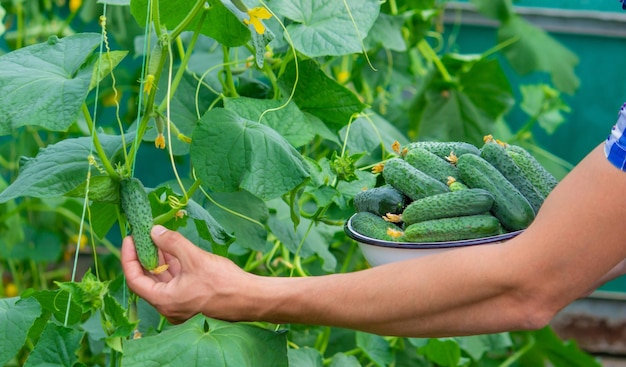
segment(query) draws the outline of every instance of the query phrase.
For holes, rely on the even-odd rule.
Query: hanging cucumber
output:
[[[138,259],[144,268],[152,273],[157,274],[167,269],[167,265],[159,266],[158,250],[151,237],[150,232],[153,225],[153,220],[151,208],[147,193],[143,185],[140,180],[134,177],[125,178],[120,181],[120,197],[122,209],[131,228],[131,233],[134,241]]]

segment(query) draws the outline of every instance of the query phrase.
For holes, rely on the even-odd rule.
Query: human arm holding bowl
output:
[[[623,221],[626,215],[626,173],[609,164],[600,146],[595,149],[560,182],[546,200],[536,218],[526,231],[503,244],[475,246],[345,274],[292,278],[264,277],[246,273],[229,260],[203,251],[176,232],[154,227],[153,238],[171,266],[167,272],[157,275],[146,273],[137,261],[131,238],[123,239],[122,262],[129,287],[153,305],[172,322],[181,322],[198,313],[221,319],[317,324],[351,328],[387,335],[420,336],[426,337],[485,333],[543,327],[564,306],[587,293],[602,282],[623,273],[626,254]]]

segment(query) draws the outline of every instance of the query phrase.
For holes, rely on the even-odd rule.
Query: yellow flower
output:
[[[266,19],[270,19],[272,15],[266,8],[262,7],[256,7],[248,10],[247,12],[250,19],[244,19],[244,23],[247,25],[252,24],[255,30],[259,34],[265,34],[265,27],[261,20]]]
[[[155,76],[151,74],[147,75],[145,80],[144,83],[143,90],[146,94],[150,94],[153,88],[154,88],[154,84]]]
[[[164,135],[160,133],[159,133],[156,138],[155,141],[155,147],[159,149],[164,149],[165,147],[165,142]]]
[[[73,13],[77,11],[81,6],[83,1],[81,0],[70,0],[69,3],[69,10]]]
[[[350,72],[348,71],[342,70],[344,71],[340,71],[337,75],[337,79],[338,83],[343,84],[349,80],[350,76]]]

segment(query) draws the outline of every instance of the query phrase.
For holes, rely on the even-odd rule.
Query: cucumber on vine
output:
[[[120,196],[121,206],[124,213],[131,228],[131,234],[134,241],[138,259],[143,267],[152,273],[157,274],[167,269],[167,265],[159,266],[159,262],[158,249],[152,239],[150,232],[153,225],[153,220],[151,208],[147,193],[141,181],[133,176],[129,178],[125,178],[120,181]]]

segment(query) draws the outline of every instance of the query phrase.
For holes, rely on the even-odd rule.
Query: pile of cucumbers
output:
[[[397,156],[385,161],[382,170],[384,185],[363,190],[354,197],[354,205],[356,212],[351,221],[352,228],[362,235],[377,239],[398,242],[445,242],[487,237],[525,229],[530,225],[544,200],[559,181],[548,171],[524,148],[502,142],[488,135],[482,148],[463,142],[413,142],[401,148],[396,147]]]

